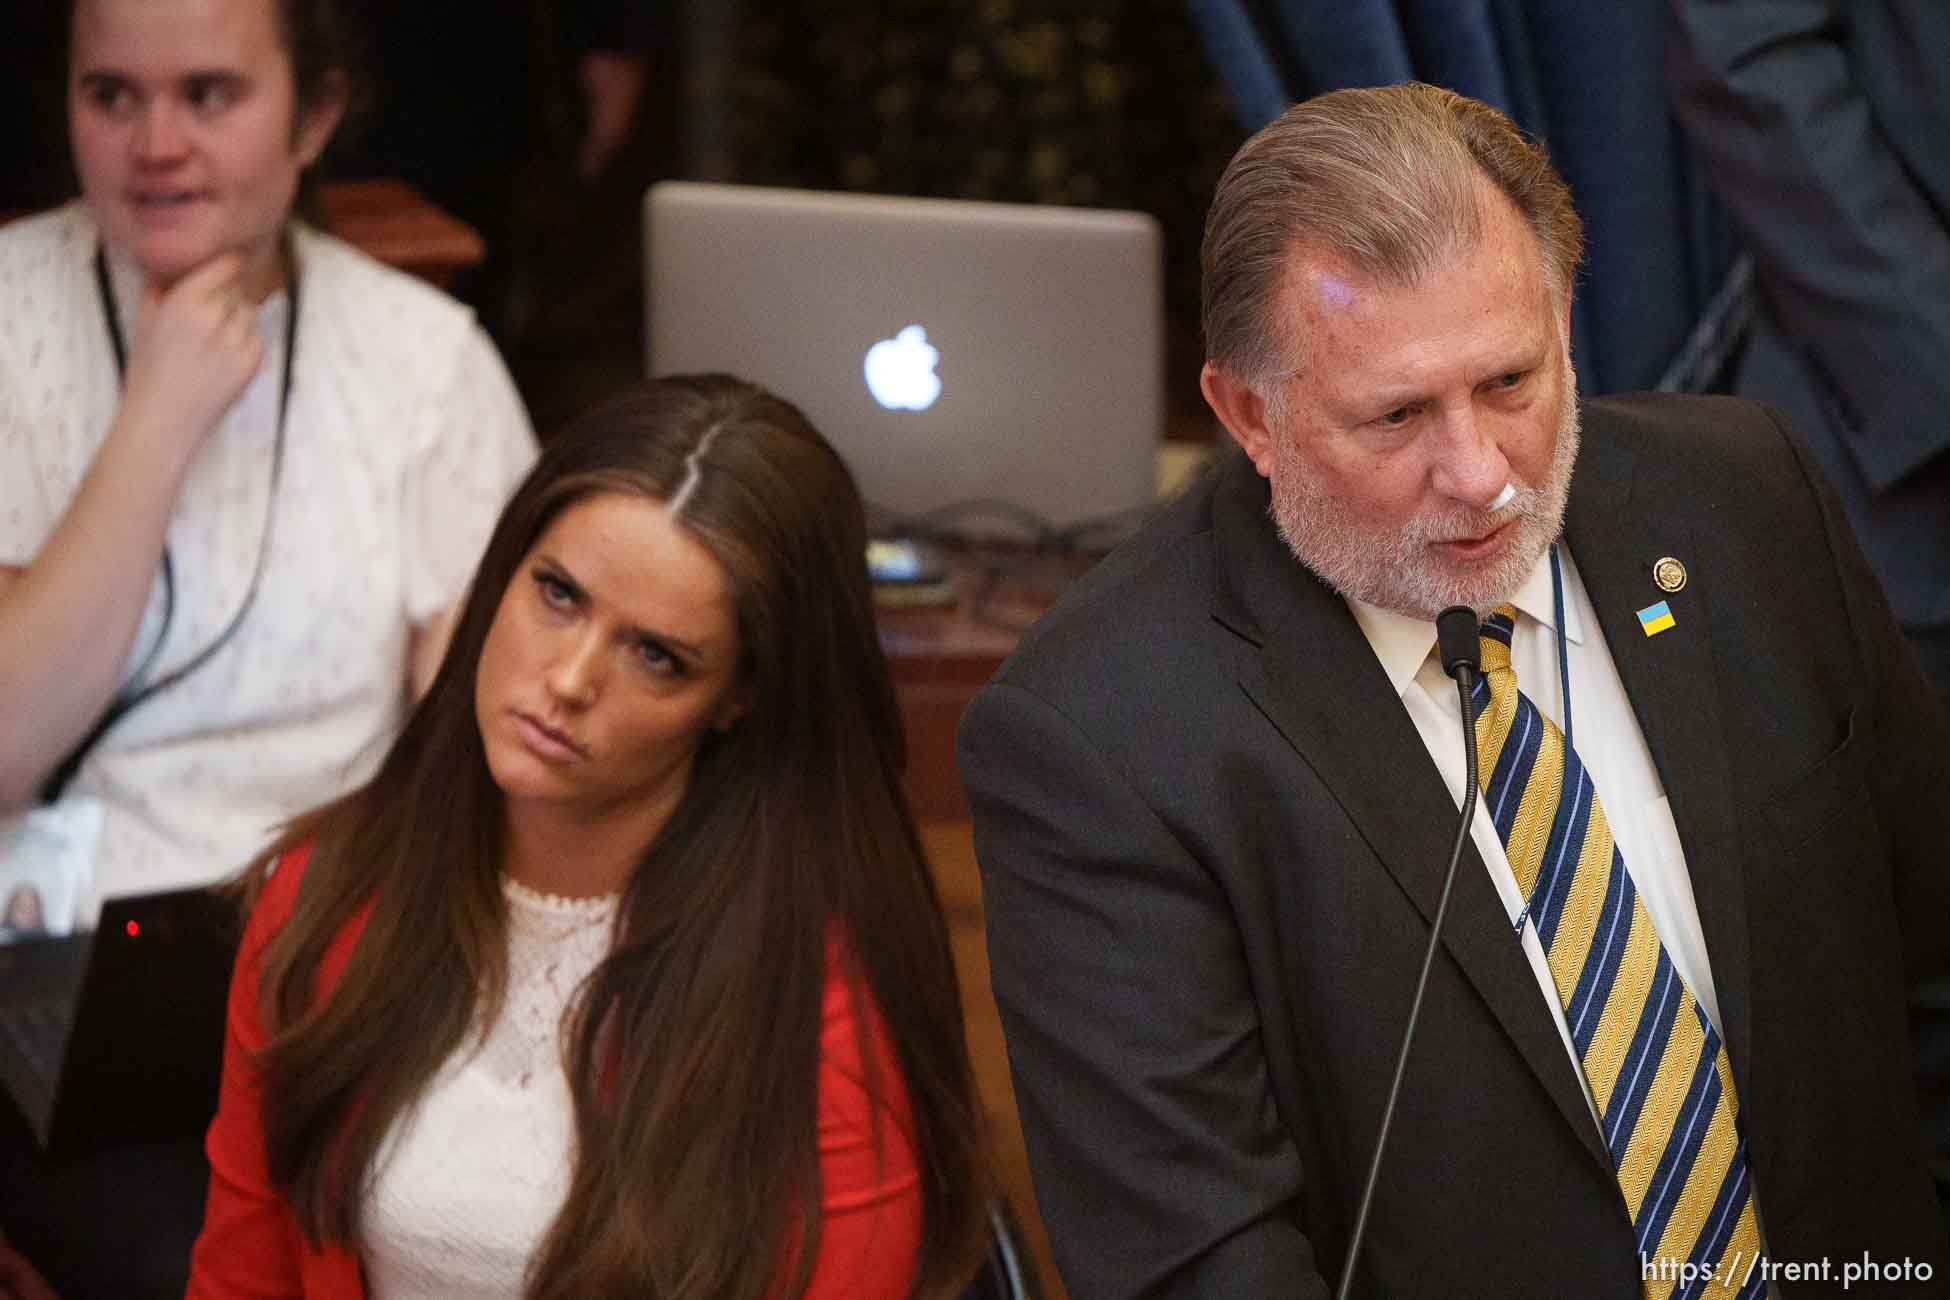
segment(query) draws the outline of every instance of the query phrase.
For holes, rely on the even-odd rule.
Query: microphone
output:
[[[1475,611],[1467,606],[1453,606],[1442,611],[1436,621],[1439,657],[1445,673],[1456,680],[1463,725],[1466,767],[1462,809],[1428,943],[1426,947],[1367,1178],[1363,1190],[1336,1300],[1347,1300],[1356,1271],[1358,1258],[1424,997],[1426,984],[1450,899],[1462,847],[1468,837],[1476,802],[1478,786],[1478,756],[1470,696],[1480,669],[1480,632]]]
[[[1466,606],[1452,606],[1442,612],[1436,621],[1440,663],[1445,673],[1455,679],[1466,690],[1473,688],[1474,678],[1480,671],[1480,634],[1479,623],[1474,610]],[[1459,676],[1465,669],[1468,676]]]
[[[1516,496],[1517,490],[1514,482],[1507,482],[1487,508],[1492,511],[1500,510],[1510,502]]]

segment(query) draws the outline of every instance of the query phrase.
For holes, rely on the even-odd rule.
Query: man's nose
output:
[[[1466,409],[1445,413],[1439,431],[1439,440],[1433,472],[1433,489],[1443,497],[1486,511],[1513,478],[1510,465],[1501,449],[1492,424],[1479,419],[1476,410]]]

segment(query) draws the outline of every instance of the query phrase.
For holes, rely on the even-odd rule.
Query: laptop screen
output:
[[[1144,214],[1041,206],[865,196],[674,182],[653,186],[646,200],[648,361],[651,374],[723,370],[754,380],[801,407],[849,463],[879,529],[958,514],[980,524],[1013,515],[1060,528],[1144,507],[1154,499],[1163,404],[1161,236],[1156,221]]]

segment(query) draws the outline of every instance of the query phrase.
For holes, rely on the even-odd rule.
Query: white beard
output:
[[[1271,509],[1281,536],[1298,560],[1340,595],[1413,617],[1430,619],[1452,605],[1467,605],[1482,614],[1510,597],[1560,533],[1581,435],[1574,380],[1567,366],[1556,439],[1547,480],[1539,487],[1512,480],[1517,493],[1501,510],[1487,511],[1458,506],[1413,519],[1394,532],[1375,528],[1343,499],[1321,491],[1315,474],[1294,440],[1276,429]],[[1517,519],[1515,536],[1498,557],[1468,567],[1439,565],[1432,542],[1482,534]]]

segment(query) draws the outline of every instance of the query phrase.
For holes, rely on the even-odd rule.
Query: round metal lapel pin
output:
[[[1665,556],[1656,561],[1653,566],[1653,577],[1656,584],[1661,590],[1669,594],[1680,592],[1686,585],[1688,578],[1687,572],[1682,562],[1675,557]]]

